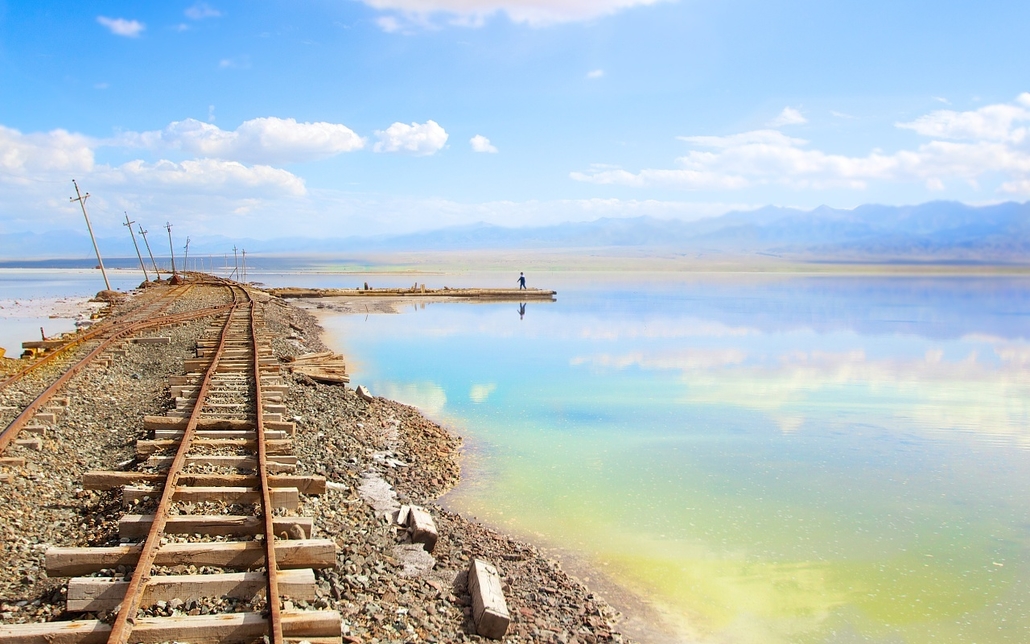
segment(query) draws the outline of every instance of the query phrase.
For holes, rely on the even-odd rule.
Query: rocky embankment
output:
[[[458,439],[410,407],[379,397],[367,403],[348,387],[321,384],[299,375],[286,377],[291,386],[284,403],[298,428],[295,449],[302,471],[324,475],[330,482],[326,495],[306,499],[300,513],[315,516],[316,536],[334,538],[338,545],[337,567],[317,572],[319,591],[314,607],[338,609],[343,616],[345,642],[457,642],[475,640],[464,576],[472,557],[490,560],[500,572],[512,620],[505,642],[621,642],[610,608],[535,548],[440,508],[433,500],[459,481]],[[104,545],[117,542],[117,520],[123,510],[117,494],[81,491],[81,472],[93,469],[135,469],[134,441],[147,437],[141,425],[144,414],[160,414],[170,406],[166,377],[181,372],[183,359],[192,355],[205,321],[160,331],[173,339],[169,345],[128,345],[126,355],[107,368],[91,367],[75,378],[68,388],[69,406],[40,452],[11,447],[5,455],[27,459],[0,491],[0,624],[76,618],[64,612],[65,580],[46,578],[42,555],[48,546]],[[280,358],[324,349],[314,317],[273,297],[265,307],[265,321],[276,336],[272,347]],[[440,534],[432,555],[407,540],[406,532],[390,520],[390,514],[400,503],[421,505],[431,512]],[[167,614],[199,608],[195,602],[167,607]],[[197,306],[211,303],[194,289]]]

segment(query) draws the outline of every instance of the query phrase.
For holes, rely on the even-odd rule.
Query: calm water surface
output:
[[[417,405],[470,438],[464,485],[448,498],[450,505],[517,532],[574,548],[621,583],[652,599],[686,635],[713,642],[1030,642],[1030,280],[1014,278],[706,277],[580,278],[536,275],[537,283],[560,290],[557,304],[528,303],[523,317],[515,304],[433,304],[398,315],[328,317],[324,323],[350,358],[354,382],[370,384],[373,392]]]
[[[48,314],[39,315],[39,307],[21,305],[61,299],[89,298],[105,288],[102,276],[98,270],[87,269],[37,268],[0,268],[0,348],[6,349],[7,357],[17,357],[21,352],[21,342],[28,340],[40,340],[40,326],[49,338],[65,332],[75,331],[74,317],[50,318]],[[108,277],[113,289],[127,291],[138,286],[143,280],[142,272],[132,270],[108,269]]]

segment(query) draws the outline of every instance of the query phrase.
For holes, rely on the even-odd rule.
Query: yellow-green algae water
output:
[[[654,602],[687,642],[832,642],[981,643],[1030,641],[1030,279],[1018,278],[559,276],[534,276],[538,286],[558,288],[558,302],[549,304],[434,304],[395,315],[325,317],[324,323],[352,360],[353,382],[370,385],[374,392],[414,404],[469,437],[464,484],[448,498],[449,505],[515,532],[574,550],[615,580]]]

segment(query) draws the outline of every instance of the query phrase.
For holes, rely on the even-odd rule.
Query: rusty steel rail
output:
[[[69,342],[40,359],[27,366],[0,382],[0,390],[49,364],[78,346],[96,337],[108,332],[117,332],[120,328],[134,323],[130,320],[105,324],[106,320],[78,337],[70,339]],[[179,297],[186,294],[192,286],[191,284],[184,287],[180,286],[162,295],[156,302],[150,303],[147,307],[160,303],[165,299],[169,300],[147,315],[159,315]]]
[[[256,437],[258,449],[258,472],[260,484],[265,534],[265,545],[267,580],[266,598],[269,610],[269,633],[271,644],[283,644],[283,637],[278,585],[278,573],[275,549],[275,534],[273,526],[273,509],[269,487],[267,461],[267,446],[264,428],[261,363],[256,322],[256,314],[257,304],[247,291],[243,291],[247,294],[250,307],[251,346],[254,365],[256,416]]]
[[[225,305],[217,307],[212,307],[195,311],[171,315],[149,320],[131,323],[119,329],[71,367],[32,401],[0,434],[0,454],[6,449],[32,417],[71,379],[111,345],[126,336],[151,328],[189,321],[217,314],[235,305]]]
[[[221,332],[218,346],[201,382],[196,402],[164,484],[160,500],[153,521],[111,631],[108,642],[112,644],[126,644],[131,636],[137,613],[142,603],[145,587],[150,582],[152,567],[160,547],[178,482],[199,423],[204,401],[211,386],[212,378],[216,372],[229,335],[233,316],[240,304],[235,288],[231,288],[234,302],[228,307],[225,324]]]

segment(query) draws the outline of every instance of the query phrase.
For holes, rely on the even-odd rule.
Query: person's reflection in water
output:
[[[522,302],[519,306],[519,310],[520,320],[524,319],[524,317],[526,310],[526,303]]]

